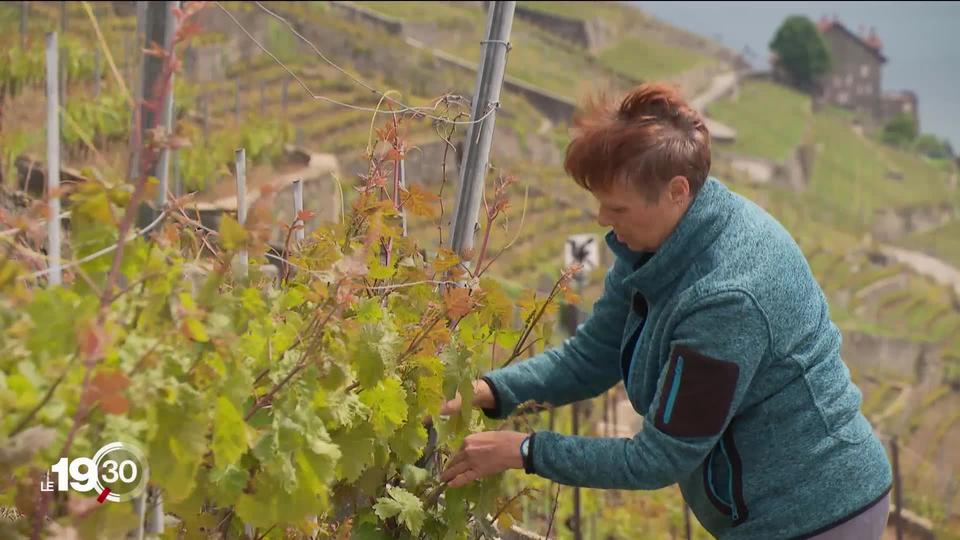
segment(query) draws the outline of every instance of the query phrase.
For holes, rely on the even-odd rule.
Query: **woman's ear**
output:
[[[685,176],[677,175],[672,178],[669,183],[669,189],[670,202],[675,205],[682,205],[690,195],[690,187],[689,182]]]

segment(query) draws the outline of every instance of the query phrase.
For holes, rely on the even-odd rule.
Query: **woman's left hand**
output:
[[[490,431],[468,435],[457,454],[453,456],[440,476],[441,481],[448,482],[449,487],[460,487],[478,479],[513,468],[522,469],[523,465],[519,446],[527,434],[513,431]]]

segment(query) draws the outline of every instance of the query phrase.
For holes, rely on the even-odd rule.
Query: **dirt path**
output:
[[[929,277],[943,286],[951,287],[956,294],[960,297],[960,270],[940,259],[917,251],[887,245],[883,245],[880,249],[883,254],[908,267],[915,272]]]

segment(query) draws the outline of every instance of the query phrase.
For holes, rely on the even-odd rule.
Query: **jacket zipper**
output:
[[[670,421],[675,402],[679,389],[683,365],[683,356],[678,356],[677,358],[674,375],[665,408],[663,420],[664,424],[668,424]]]
[[[734,472],[733,469],[733,465],[727,453],[723,440],[721,438],[720,443],[720,447],[726,461],[727,461],[728,475],[728,491],[730,498],[731,518],[736,522],[739,518],[739,517],[736,505],[736,501],[734,496],[733,477]]]

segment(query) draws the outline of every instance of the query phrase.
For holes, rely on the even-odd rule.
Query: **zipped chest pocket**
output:
[[[733,440],[732,429],[728,429],[708,455],[703,466],[703,487],[709,500],[717,510],[731,519],[733,527],[742,523],[748,518],[748,512],[743,493],[743,476],[742,463]]]

